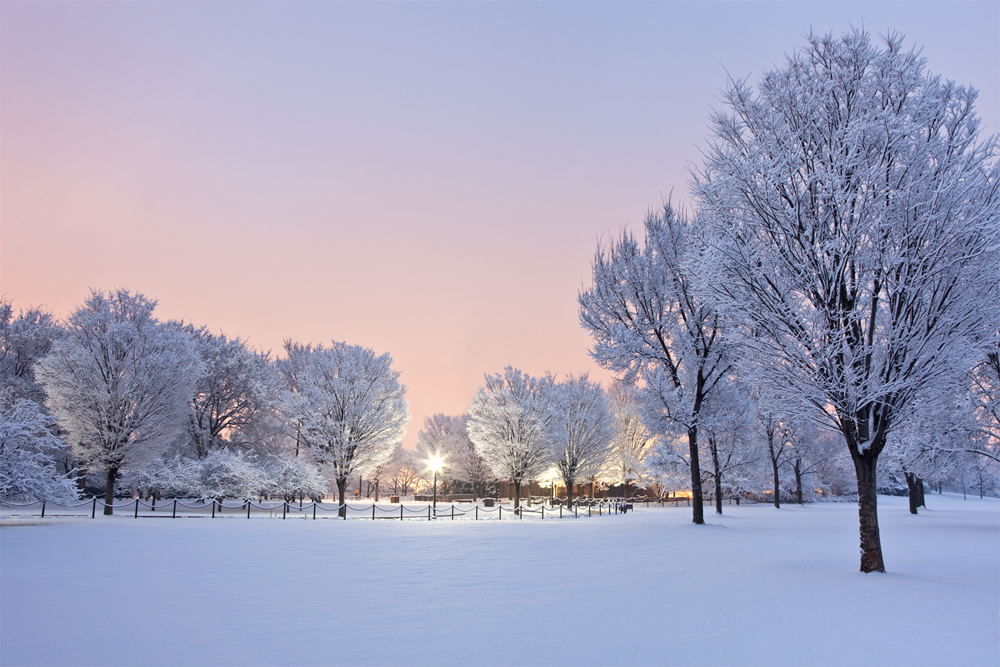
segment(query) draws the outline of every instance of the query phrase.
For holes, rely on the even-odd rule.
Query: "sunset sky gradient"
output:
[[[0,4],[0,292],[18,308],[45,306],[63,318],[94,288],[125,287],[158,299],[161,319],[181,318],[279,353],[283,338],[304,342],[346,341],[391,353],[408,389],[413,419],[406,441],[411,446],[426,414],[464,412],[483,376],[510,364],[532,374],[586,372],[607,381],[588,356],[589,340],[578,324],[576,295],[588,283],[595,245],[627,225],[638,230],[646,212],[669,198],[687,206],[688,170],[699,162],[710,115],[729,76],[754,80],[802,42],[807,31],[842,33],[854,24],[877,34],[896,29],[922,49],[931,71],[980,89],[978,112],[988,133],[1000,130],[1000,2],[481,3],[5,2]]]

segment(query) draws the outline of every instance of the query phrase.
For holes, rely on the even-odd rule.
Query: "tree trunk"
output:
[[[515,513],[520,514],[520,489],[521,485],[520,481],[514,481],[514,501]]]
[[[701,478],[698,453],[697,434],[697,427],[688,430],[690,462],[691,468],[692,496],[693,522],[697,524],[704,524],[703,504]]]
[[[347,478],[337,478],[338,502],[339,507],[338,512],[338,516],[346,519],[346,510],[345,499]]]
[[[773,478],[774,507],[780,509],[779,475],[779,472],[776,458],[771,457]]]
[[[567,479],[563,478],[566,485],[567,493],[566,507],[568,508],[572,507],[573,497],[573,485],[575,480],[571,479]]]
[[[921,478],[917,477],[916,483],[918,495],[919,506],[926,508],[924,496],[924,483]]]
[[[719,462],[716,444],[714,438],[710,438],[709,441],[713,461],[715,482],[715,495],[716,513],[721,515],[723,513],[722,504],[722,488],[721,473],[719,469]]]
[[[114,490],[118,469],[117,467],[109,467],[106,471],[106,473],[105,507],[103,511],[103,515],[113,515]]]
[[[909,510],[911,514],[918,514],[919,500],[917,488],[917,479],[916,475],[909,472],[904,471],[904,476],[907,482],[908,492]]]
[[[376,480],[375,485],[375,502],[377,503],[379,500],[380,482]]]
[[[858,483],[861,550],[861,571],[866,573],[873,572],[885,572],[881,549],[877,511],[876,468],[877,458],[860,454],[854,457],[854,461]]]
[[[798,505],[803,505],[802,477],[801,468],[801,459],[797,457],[794,464],[794,471],[796,483],[796,501]]]

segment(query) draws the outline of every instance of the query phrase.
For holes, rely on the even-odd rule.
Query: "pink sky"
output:
[[[464,412],[483,375],[513,365],[533,374],[583,372],[607,381],[588,356],[589,340],[578,324],[576,295],[589,282],[590,262],[598,240],[627,225],[638,228],[646,211],[670,195],[686,204],[688,164],[695,163],[726,75],[755,78],[800,43],[808,30],[844,32],[853,23],[878,34],[894,28],[923,49],[930,70],[981,90],[978,110],[988,133],[1000,128],[1000,3],[411,3],[4,3],[0,4],[0,292],[17,307],[44,306],[64,317],[94,288],[126,287],[159,299],[159,316],[206,325],[277,353],[284,337],[307,343],[340,340],[391,353],[408,389],[413,419],[405,442],[412,446],[425,415]]]

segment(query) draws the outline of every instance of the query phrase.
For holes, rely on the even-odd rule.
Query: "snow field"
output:
[[[573,520],[455,521],[145,521],[126,517],[0,528],[0,662],[4,665],[629,665],[997,665],[1000,657],[1000,509],[997,500],[928,495],[929,510],[909,516],[905,498],[879,497],[887,575],[858,573],[857,507],[848,503],[813,504],[804,507],[726,506],[722,517],[709,513],[706,527],[690,524],[690,508],[639,508],[632,514]]]

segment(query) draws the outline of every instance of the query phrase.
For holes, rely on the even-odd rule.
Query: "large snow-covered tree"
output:
[[[285,366],[295,369],[295,391],[289,390],[284,395],[284,409],[291,423],[299,424],[301,440],[313,455],[318,464],[328,468],[337,485],[339,502],[343,516],[346,484],[349,477],[372,469],[391,457],[397,442],[402,439],[410,417],[405,395],[406,387],[399,382],[399,372],[392,369],[392,360],[389,354],[377,355],[369,348],[334,341],[330,346],[299,346],[292,344],[285,347],[294,358]]]
[[[189,325],[184,329],[194,340],[195,348],[202,363],[202,370],[191,402],[188,429],[189,445],[197,458],[205,457],[210,451],[223,447],[252,448],[268,436],[273,414],[280,401],[282,387],[281,378],[270,359],[269,354],[250,349],[244,340],[211,333],[205,328],[196,328]]]
[[[873,44],[867,33],[855,30],[841,37],[809,36],[808,45],[792,54],[785,65],[763,75],[756,92],[744,81],[734,81],[724,95],[730,111],[714,116],[714,139],[693,188],[702,213],[717,223],[716,261],[709,287],[726,312],[743,323],[759,377],[785,394],[802,400],[804,414],[816,415],[842,434],[854,464],[860,501],[861,571],[884,571],[877,515],[875,466],[892,430],[926,390],[978,359],[980,344],[996,331],[1000,237],[996,139],[982,139],[973,109],[975,91],[927,74],[918,52],[903,50],[900,36],[887,35],[883,48]]]
[[[514,486],[515,506],[520,505],[521,484],[535,478],[553,463],[553,404],[554,383],[550,377],[536,378],[508,366],[502,374],[485,375],[485,385],[479,388],[469,408],[468,433],[477,450],[498,478],[511,480]]]
[[[711,304],[699,297],[694,282],[694,271],[704,248],[694,222],[675,213],[668,204],[660,211],[650,213],[645,220],[645,241],[642,245],[626,231],[616,243],[598,249],[593,264],[593,287],[579,295],[581,322],[595,340],[591,355],[601,366],[621,375],[628,383],[642,378],[644,393],[656,400],[666,424],[683,429],[687,439],[692,496],[693,522],[700,524],[704,522],[699,454],[699,427],[704,403],[730,368],[719,315]]]
[[[188,337],[175,326],[159,322],[152,314],[157,302],[120,288],[109,293],[95,291],[65,322],[66,333],[53,345],[52,351],[37,364],[36,373],[48,396],[47,404],[58,420],[80,462],[91,470],[105,474],[105,514],[111,514],[116,480],[120,471],[143,464],[176,437],[184,423],[187,408],[200,367]]]
[[[572,505],[574,484],[599,472],[606,458],[615,433],[614,416],[605,391],[599,383],[592,382],[585,375],[571,376],[555,386],[556,425],[554,447],[554,465],[567,489],[567,504]]]

